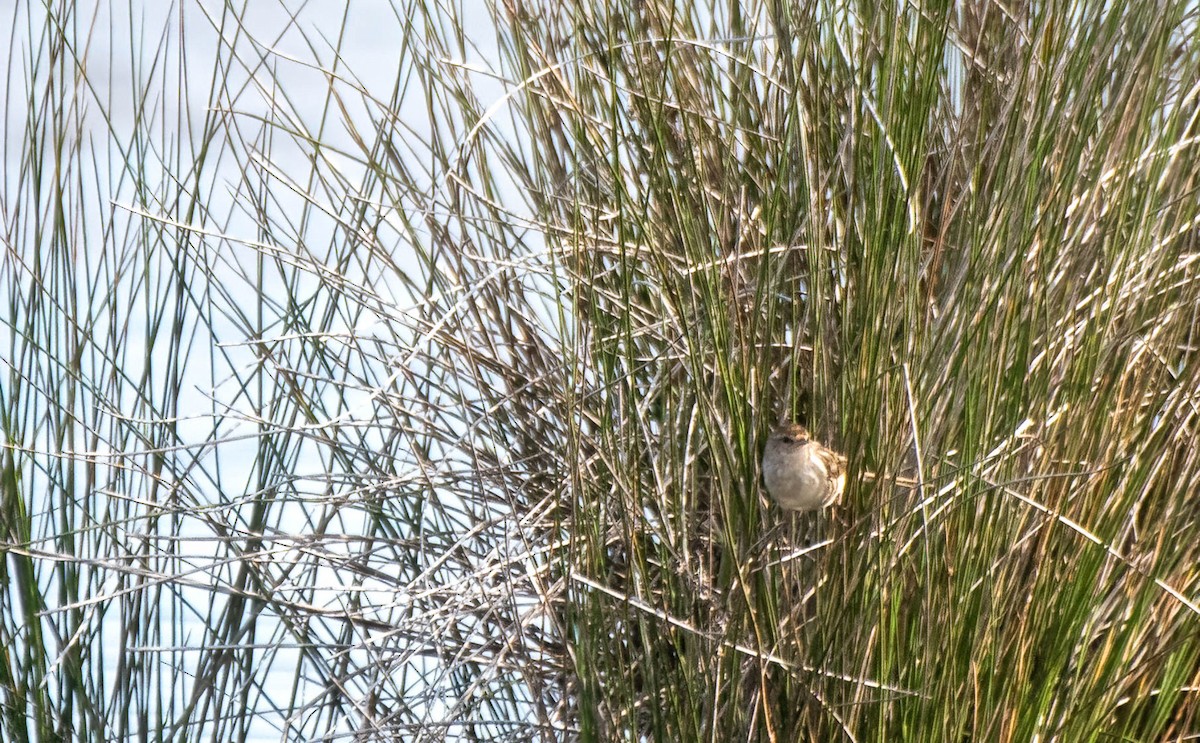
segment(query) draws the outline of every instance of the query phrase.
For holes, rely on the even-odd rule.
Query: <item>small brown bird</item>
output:
[[[765,449],[762,462],[763,477],[769,494],[782,509],[797,511],[819,510],[839,501],[844,489],[846,477],[846,458],[815,441],[804,427],[793,423],[785,423],[772,432]]]

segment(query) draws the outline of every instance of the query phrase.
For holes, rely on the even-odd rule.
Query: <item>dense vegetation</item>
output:
[[[1195,2],[811,2],[701,5],[616,2],[353,6],[338,20],[315,8],[183,3],[110,16],[104,7],[19,3],[12,9],[4,141],[0,507],[0,726],[5,740],[606,740],[1156,741],[1200,737],[1200,452],[1200,42]],[[845,506],[822,516],[785,515],[762,498],[757,465],[767,430],[781,417],[798,418],[850,459]]]

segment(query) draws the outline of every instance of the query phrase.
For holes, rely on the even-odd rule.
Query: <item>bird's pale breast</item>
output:
[[[764,458],[763,475],[767,490],[780,506],[789,510],[816,510],[827,506],[830,494],[830,482],[827,468],[820,458],[811,454],[810,446],[805,446],[800,450],[773,452],[781,456],[768,456]]]

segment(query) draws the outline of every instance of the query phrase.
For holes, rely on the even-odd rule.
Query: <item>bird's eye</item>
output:
[[[793,437],[787,436],[783,436],[782,438],[783,442],[788,443],[793,443],[794,441]]]

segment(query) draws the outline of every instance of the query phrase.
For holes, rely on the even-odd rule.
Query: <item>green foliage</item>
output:
[[[281,32],[258,16],[183,3],[160,21],[95,18],[70,5],[17,6],[9,58],[1,297],[5,300],[0,605],[0,738],[16,740],[271,739],[754,740],[1176,740],[1200,735],[1200,456],[1194,443],[1200,419],[1200,59],[1195,3],[863,3],[817,0],[794,4],[492,3],[487,43],[478,12],[432,4],[349,10],[339,24],[270,6]],[[798,418],[851,462],[845,506],[822,515],[785,515],[762,498],[758,462],[768,428],[780,418]],[[386,32],[394,75],[354,46],[365,25]]]

